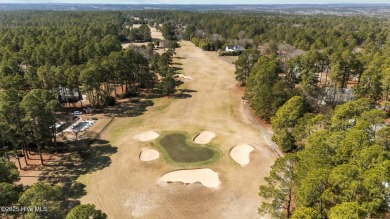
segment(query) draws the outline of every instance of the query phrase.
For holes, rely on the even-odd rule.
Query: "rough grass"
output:
[[[221,152],[215,147],[210,144],[206,145],[197,145],[192,142],[192,137],[188,133],[184,132],[164,132],[155,142],[162,152],[163,157],[168,163],[175,164],[182,166],[184,165],[199,166],[212,163],[218,160],[221,156]]]
[[[120,137],[124,135],[124,133],[127,129],[129,124],[131,124],[135,126],[137,125],[141,125],[143,123],[144,119],[141,117],[136,117],[134,118],[127,118],[125,123],[117,120],[115,120],[111,123],[108,131],[106,132],[110,134],[108,135],[106,135],[109,140],[115,144]]]

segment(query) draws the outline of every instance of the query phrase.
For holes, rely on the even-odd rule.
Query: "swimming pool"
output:
[[[80,122],[72,128],[73,130],[78,131],[83,131],[89,124],[89,122]]]

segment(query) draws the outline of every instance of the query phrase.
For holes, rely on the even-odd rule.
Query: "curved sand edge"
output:
[[[181,74],[177,74],[177,77],[184,78],[182,79],[192,80],[193,78],[192,77]]]
[[[247,144],[242,144],[235,146],[230,152],[230,156],[231,156],[233,160],[242,166],[249,164],[250,160],[249,156],[250,154],[254,149],[254,147]]]
[[[166,183],[176,182],[189,183],[193,183],[200,182],[203,186],[211,188],[219,188],[220,184],[218,173],[208,168],[204,168],[202,169],[178,170],[166,173],[158,179],[158,184],[162,185],[166,185]]]
[[[149,132],[143,132],[145,133],[138,134],[134,136],[134,139],[141,141],[148,141],[153,140],[159,137],[159,134],[157,132],[151,131],[147,131]]]
[[[139,157],[141,161],[152,161],[158,159],[160,157],[160,153],[157,150],[153,149],[143,149]]]
[[[210,142],[214,137],[215,139],[216,134],[212,132],[208,131],[204,131],[202,132],[193,139],[194,143],[201,144],[206,144]]]

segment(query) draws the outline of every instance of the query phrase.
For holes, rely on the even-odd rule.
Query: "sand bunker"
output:
[[[155,160],[159,158],[160,154],[157,150],[153,149],[143,149],[140,155],[140,160],[143,161],[150,161]]]
[[[159,137],[159,134],[153,131],[150,131],[140,134],[137,135],[133,138],[140,141],[148,141],[153,140]]]
[[[235,161],[242,166],[248,165],[250,161],[249,157],[250,153],[255,149],[253,147],[247,144],[240,144],[242,145],[238,145],[235,147],[230,151],[230,155],[234,161]]]
[[[208,168],[203,169],[179,170],[167,173],[161,177],[158,181],[160,185],[165,185],[165,183],[173,182],[192,183],[199,182],[204,186],[211,188],[218,188],[220,184],[218,173]]]
[[[194,142],[198,144],[206,144],[208,143],[216,136],[215,133],[208,131],[204,131],[199,134],[199,135],[195,137]]]
[[[192,80],[192,77],[181,74],[177,74],[176,76],[187,80]]]

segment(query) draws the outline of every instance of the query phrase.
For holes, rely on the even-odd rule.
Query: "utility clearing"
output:
[[[134,117],[117,117],[105,130],[101,137],[119,149],[116,153],[110,156],[111,162],[108,167],[80,177],[79,181],[86,184],[87,194],[80,199],[82,203],[91,203],[106,213],[109,218],[220,218],[262,218],[257,213],[257,209],[263,200],[258,196],[259,186],[265,183],[264,177],[268,176],[270,168],[276,159],[276,156],[263,136],[244,112],[242,100],[243,90],[236,84],[234,73],[235,69],[234,65],[223,60],[214,52],[204,52],[188,41],[179,41],[180,47],[176,49],[176,54],[173,59],[173,63],[178,63],[184,74],[197,80],[189,80],[181,79],[185,82],[179,89],[192,90],[188,98],[159,98],[153,100],[153,106],[149,106],[144,114]],[[180,164],[170,163],[165,159],[158,159],[148,162],[140,161],[140,153],[144,148],[157,149],[155,143],[160,138],[159,133],[181,131],[188,133],[193,136],[203,130],[209,130],[210,133],[202,133],[191,143],[198,143],[197,147],[203,147],[208,142],[219,151],[221,155],[215,162],[196,164]],[[253,146],[257,149],[250,153],[251,161],[243,168],[236,164],[229,155],[232,146],[246,144]],[[177,181],[183,183],[167,183]]]

